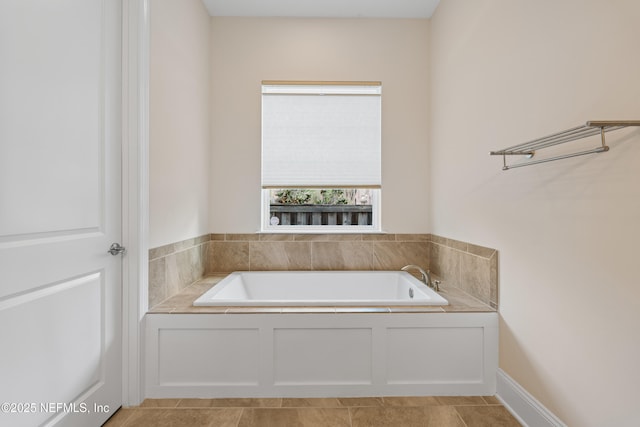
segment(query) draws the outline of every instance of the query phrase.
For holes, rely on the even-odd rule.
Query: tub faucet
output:
[[[428,287],[432,288],[437,291],[439,291],[438,287],[438,283],[433,283],[431,279],[430,272],[431,271],[426,271],[424,270],[420,267],[416,265],[406,265],[400,270],[404,271],[408,271],[412,269],[418,270],[421,274],[421,279]]]

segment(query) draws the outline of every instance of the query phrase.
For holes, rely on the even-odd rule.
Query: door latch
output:
[[[118,243],[113,243],[110,247],[108,251],[111,255],[115,256],[119,254],[124,254],[126,250],[125,247],[122,246]]]

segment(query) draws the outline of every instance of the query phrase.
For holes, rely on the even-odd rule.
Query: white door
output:
[[[121,255],[113,256],[107,253],[112,242],[121,242],[120,156],[121,144],[121,2],[116,0],[0,0],[0,405],[0,426],[99,426],[120,406],[122,398],[121,305]]]

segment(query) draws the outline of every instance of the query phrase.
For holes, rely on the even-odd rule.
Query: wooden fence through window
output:
[[[277,217],[280,225],[336,225],[340,226],[363,225],[372,225],[372,205],[298,205],[270,204],[270,217]]]

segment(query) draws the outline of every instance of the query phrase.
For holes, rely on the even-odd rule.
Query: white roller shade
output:
[[[305,187],[381,187],[381,85],[372,85],[263,85],[262,107],[262,188]]]

